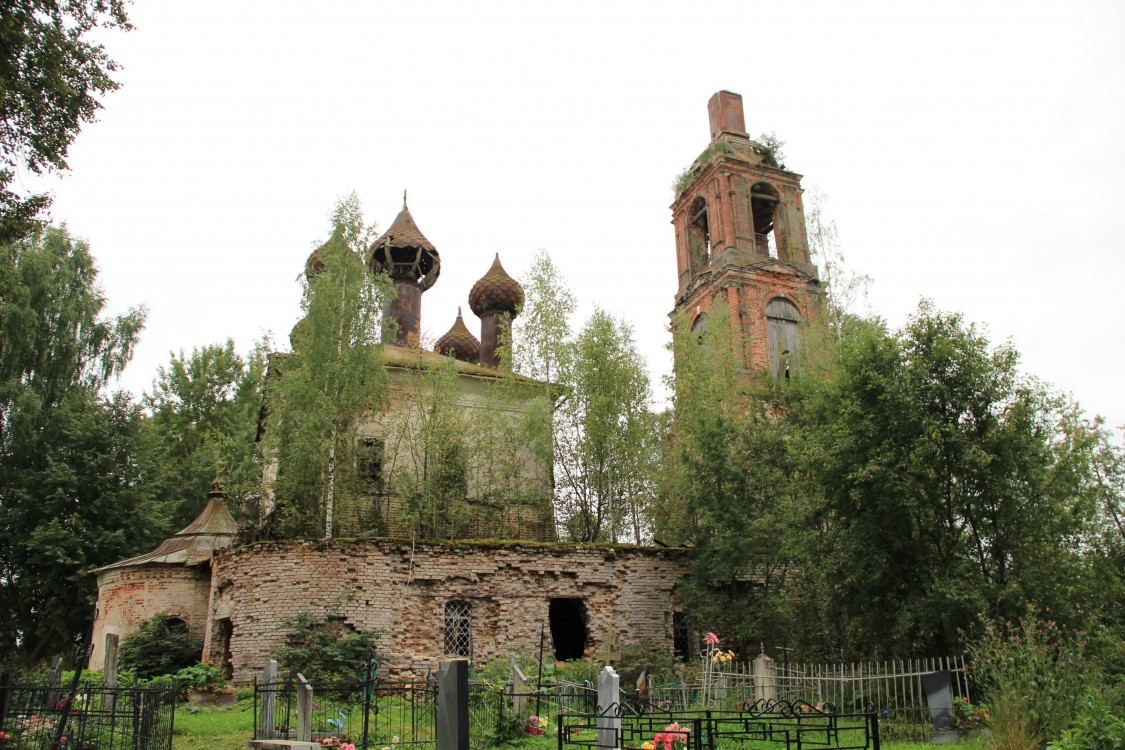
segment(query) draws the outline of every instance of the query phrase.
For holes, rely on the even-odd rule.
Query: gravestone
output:
[[[263,670],[261,685],[264,687],[261,693],[261,710],[259,714],[259,721],[256,734],[257,739],[275,739],[275,714],[278,685],[277,681],[278,669],[278,662],[270,659]]]
[[[57,655],[52,658],[50,671],[48,677],[48,691],[47,695],[49,704],[53,704],[58,700],[62,693],[61,686],[61,677],[63,657],[61,655]]]
[[[112,688],[116,686],[117,682],[119,635],[112,633],[107,633],[105,640],[105,654],[103,672],[103,686],[107,688]]]
[[[947,670],[921,675],[922,684],[935,731],[931,737],[931,741],[935,744],[944,744],[948,742],[955,742],[957,738],[953,713],[953,698],[951,686],[951,673]]]
[[[463,659],[442,662],[438,669],[438,688],[436,742],[437,750],[469,750],[468,679],[468,661]]]
[[[598,744],[599,748],[617,748],[621,729],[620,682],[619,678],[612,666],[605,666],[598,675]]]
[[[764,653],[754,659],[753,664],[754,686],[754,698],[758,700],[769,701],[776,699],[776,687],[773,675],[773,659]]]
[[[518,665],[513,661],[511,668],[512,696],[512,707],[515,715],[522,717],[526,706],[527,698],[527,678]]]
[[[298,672],[296,690],[297,712],[296,718],[297,728],[297,742],[311,742],[312,734],[313,689],[303,674]]]

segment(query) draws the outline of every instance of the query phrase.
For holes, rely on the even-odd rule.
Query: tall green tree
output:
[[[386,276],[369,273],[363,257],[375,234],[374,226],[365,225],[358,197],[354,193],[339,203],[332,215],[333,230],[330,239],[315,252],[304,279],[302,309],[305,314],[292,333],[293,354],[275,360],[268,388],[267,458],[278,468],[274,488],[282,533],[292,536],[334,535],[338,495],[349,491],[341,467],[354,465],[354,428],[357,420],[370,411],[380,411],[386,404],[386,376],[381,354],[380,332],[381,310],[392,292]]]
[[[64,228],[50,228],[22,241],[0,246],[0,639],[11,648],[17,645],[26,664],[72,642],[84,630],[92,614],[96,590],[90,569],[143,551],[166,531],[166,519],[144,483],[145,452],[140,412],[123,394],[107,399],[99,393],[127,363],[146,314],[138,308],[110,320],[102,315],[106,302],[97,286],[97,272],[86,243],[72,239]]]
[[[622,541],[626,536],[639,543],[649,526],[647,520],[649,500],[652,494],[651,472],[654,444],[650,439],[654,425],[649,409],[651,393],[648,377],[628,324],[596,309],[563,356],[560,376],[568,391],[556,410],[555,455],[557,486],[556,510],[561,516],[561,525],[568,537],[577,541]]]
[[[597,309],[575,337],[569,324],[577,303],[561,272],[543,250],[538,252],[527,275],[522,279],[526,300],[513,332],[512,351],[516,371],[543,383],[548,403],[555,406],[552,417],[553,453],[552,459],[555,508],[560,536],[579,541],[620,541],[626,538],[638,543],[651,532],[650,505],[653,494],[658,442],[655,431],[659,423],[650,410],[651,386],[628,323]]]
[[[400,503],[402,522],[421,538],[461,538],[467,536],[474,515],[468,504],[470,456],[468,440],[473,422],[471,413],[463,402],[455,360],[448,357],[443,365],[436,367],[419,366],[408,373],[402,401],[384,423],[386,466],[392,491]]]
[[[528,377],[541,381],[549,386],[559,381],[568,355],[571,336],[570,320],[576,309],[576,299],[558,268],[544,249],[535,254],[530,270],[521,280],[525,295],[525,303],[515,323],[511,343],[512,358],[515,371]]]
[[[191,521],[204,506],[209,485],[218,477],[222,480],[228,499],[247,508],[261,491],[262,469],[256,442],[261,407],[268,342],[264,340],[255,345],[247,357],[237,353],[232,339],[225,342],[193,349],[190,355],[181,352],[160,368],[151,392],[145,395],[144,402],[151,415],[146,423],[153,439],[153,449],[158,454],[151,481],[160,495],[175,501],[178,507],[175,522],[181,526]]]
[[[662,542],[693,547],[688,576],[678,593],[698,626],[724,633],[724,640],[743,653],[762,644],[796,646],[804,631],[815,633],[816,619],[800,608],[796,588],[804,565],[812,514],[811,503],[799,480],[791,425],[781,410],[782,395],[777,390],[790,384],[751,380],[737,360],[725,308],[719,308],[703,336],[692,333],[687,319],[676,319],[673,324],[674,375],[672,381],[674,411],[666,448],[655,534]]]
[[[1073,406],[1018,370],[1018,353],[1009,345],[992,346],[980,330],[955,314],[941,313],[925,302],[902,330],[894,334],[879,325],[856,325],[840,344],[837,372],[793,415],[800,419],[809,471],[824,501],[825,544],[818,559],[833,562],[821,571],[832,616],[855,653],[949,653],[959,646],[959,632],[982,614],[1012,621],[1033,608],[1071,623],[1096,604],[1091,570],[1097,550],[1088,543],[1099,517],[1096,486],[1092,481],[1093,444],[1074,418]]]
[[[81,126],[94,120],[101,105],[99,97],[119,86],[110,76],[118,69],[101,44],[91,41],[91,36],[97,29],[130,29],[124,0],[67,0],[61,3],[42,0],[6,0],[0,30],[0,242],[10,242],[27,234],[35,225],[36,216],[51,202],[47,195],[23,196],[9,188],[19,169],[26,169],[37,174],[66,169],[66,155]]]

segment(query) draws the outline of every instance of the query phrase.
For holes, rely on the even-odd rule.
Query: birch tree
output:
[[[267,390],[269,421],[267,448],[278,469],[275,489],[282,533],[302,537],[318,525],[327,539],[335,532],[335,515],[339,500],[355,491],[339,467],[351,465],[354,442],[352,432],[356,420],[366,413],[383,409],[386,397],[386,379],[379,338],[381,312],[392,288],[386,278],[369,273],[364,261],[365,251],[375,237],[375,228],[364,223],[358,197],[354,193],[339,203],[332,216],[333,226],[331,238],[315,252],[303,281],[302,309],[305,314],[292,333],[294,354],[275,358]]]

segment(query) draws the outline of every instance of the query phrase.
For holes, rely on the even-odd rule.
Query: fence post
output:
[[[278,687],[277,677],[278,673],[278,662],[270,659],[263,670],[262,679],[262,694],[261,711],[258,717],[258,723],[256,735],[256,739],[275,739],[275,722],[276,702]]]
[[[437,750],[469,750],[468,679],[468,661],[463,659],[440,662],[438,672],[438,693],[436,739]]]
[[[362,745],[363,750],[368,750],[369,738],[369,722],[372,703],[374,697],[376,674],[377,676],[377,661],[370,657],[370,652],[365,668],[364,693],[364,707]]]
[[[312,717],[313,691],[312,687],[302,673],[297,673],[298,683],[296,687],[297,709],[297,742],[312,742]]]
[[[621,711],[619,678],[612,666],[605,666],[598,675],[598,748],[618,748],[621,729]]]
[[[0,674],[0,727],[4,726],[11,695],[11,673],[3,670]]]

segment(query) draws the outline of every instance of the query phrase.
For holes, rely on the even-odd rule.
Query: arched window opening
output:
[[[698,344],[702,344],[704,336],[707,330],[708,324],[706,313],[702,313],[696,317],[691,326],[691,333]]]
[[[789,379],[792,362],[799,348],[798,328],[801,320],[798,308],[791,301],[781,298],[774,298],[766,305],[767,330],[770,353],[771,373],[776,377]]]
[[[165,621],[166,630],[170,633],[186,633],[189,629],[187,622],[183,619],[177,616],[168,616]]]
[[[777,190],[767,183],[756,183],[751,190],[751,208],[754,227],[756,249],[758,253],[775,259],[779,257],[774,222],[776,210],[780,200]]]
[[[448,657],[467,658],[472,658],[471,621],[471,606],[469,602],[461,600],[451,600],[446,602],[444,612],[444,655]]]
[[[709,265],[711,258],[711,241],[706,200],[701,195],[693,201],[689,213],[690,218],[689,225],[689,249],[699,260],[703,266]]]

